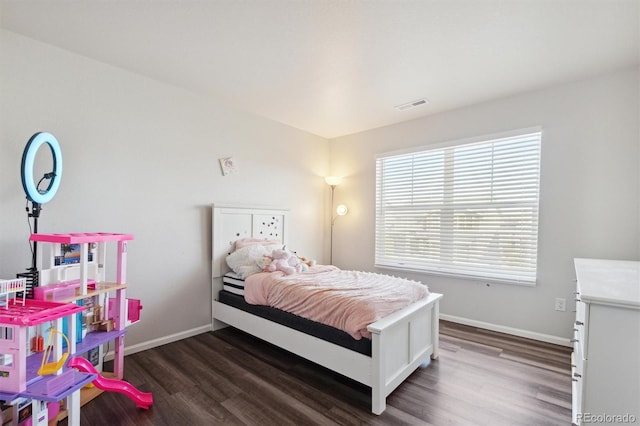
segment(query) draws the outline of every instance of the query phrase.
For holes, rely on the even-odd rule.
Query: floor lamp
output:
[[[341,184],[342,178],[333,176],[327,176],[325,179],[326,183],[330,186],[331,190],[331,221],[330,244],[330,260],[329,264],[332,264],[333,244],[333,231],[335,220],[338,216],[342,216],[347,214],[348,210],[346,206],[342,204],[337,207],[335,211],[336,215],[334,217],[334,195],[335,187]]]

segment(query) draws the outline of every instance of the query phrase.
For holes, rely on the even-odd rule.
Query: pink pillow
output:
[[[235,251],[245,247],[253,245],[262,245],[266,246],[271,245],[280,245],[283,243],[279,240],[258,239],[254,238],[243,238],[245,239],[236,240],[235,245]]]

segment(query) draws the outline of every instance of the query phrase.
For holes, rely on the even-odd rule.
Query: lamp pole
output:
[[[332,265],[333,243],[333,232],[334,224],[335,220],[333,215],[334,203],[334,192],[336,185],[330,185],[331,189],[331,212],[330,216],[331,220],[330,239],[330,265]]]

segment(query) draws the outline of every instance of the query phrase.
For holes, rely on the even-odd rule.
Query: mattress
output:
[[[233,272],[227,272],[223,277],[223,289],[229,292],[237,295],[244,296],[245,290],[245,282],[243,278]]]
[[[313,336],[370,357],[372,352],[371,345],[371,340],[367,339],[356,340],[346,332],[281,310],[276,308],[260,305],[253,305],[246,303],[243,296],[229,291],[225,289],[220,291],[218,301],[241,310]]]
[[[428,296],[428,288],[422,283],[404,278],[363,271],[342,270],[332,265],[315,265],[305,272],[286,275],[281,271],[256,273],[246,277],[244,299],[249,304],[270,306],[347,332],[355,339],[372,338],[367,326]]]

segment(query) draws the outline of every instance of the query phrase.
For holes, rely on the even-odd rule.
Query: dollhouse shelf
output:
[[[70,244],[95,243],[113,241],[119,241],[132,240],[134,235],[128,234],[106,233],[69,233],[67,234],[31,234],[30,239],[32,241],[45,242],[49,243]]]
[[[0,308],[0,324],[12,325],[29,326],[37,325],[83,311],[83,307],[70,305],[70,304],[27,299],[23,304],[14,300],[10,303]]]
[[[105,282],[100,283],[95,283],[95,289],[88,290],[86,294],[81,294],[78,288],[75,296],[60,299],[59,301],[67,303],[76,301],[82,299],[91,297],[110,292],[127,288],[126,284],[111,283]]]
[[[22,392],[13,394],[1,392],[0,395],[0,399],[9,401],[19,397],[30,398],[43,401],[52,402],[57,402],[90,383],[98,376],[96,374],[84,373],[73,370],[73,384],[67,388],[62,390],[58,393],[48,394],[46,390],[48,382],[55,380],[57,376],[46,376],[28,386],[26,390]],[[65,368],[63,372],[67,371]]]
[[[88,373],[79,372],[72,369],[73,379],[73,385],[66,389],[58,393],[47,395],[46,390],[48,381],[54,380],[54,376],[45,378],[29,386],[25,392],[21,393],[21,396],[28,398],[50,402],[57,402],[90,383],[96,379],[97,375]]]
[[[69,358],[82,354],[114,339],[125,334],[127,330],[115,330],[108,332],[104,332],[98,331],[89,333],[83,338],[82,342],[76,344],[76,350],[73,354],[69,354]],[[40,368],[42,357],[42,353],[36,353],[27,357],[26,362],[26,366],[27,386],[42,377],[37,374],[37,370]]]

